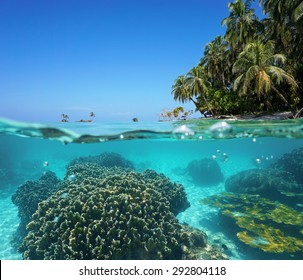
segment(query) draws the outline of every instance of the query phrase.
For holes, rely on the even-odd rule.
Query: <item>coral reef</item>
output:
[[[60,180],[56,177],[55,173],[49,171],[42,175],[38,181],[27,181],[17,189],[15,193],[12,197],[12,201],[18,208],[18,214],[20,218],[20,223],[14,241],[18,244],[22,238],[26,235],[26,224],[31,221],[32,214],[36,211],[38,207],[38,203],[46,199],[60,188]]]
[[[228,178],[225,183],[226,190],[237,193],[258,194],[271,199],[276,199],[293,207],[298,203],[303,203],[303,148],[301,148],[285,154],[274,163],[265,168],[258,168],[242,171]]]
[[[28,233],[20,247],[24,259],[202,259],[223,259],[227,258],[218,249],[208,245],[205,233],[180,224],[172,211],[179,212],[188,203],[182,186],[170,183],[165,176],[150,170],[140,173],[118,167],[106,168],[94,164],[84,163],[71,166],[69,171],[76,173],[76,179],[72,180],[65,179],[60,190],[44,201],[39,203],[38,210],[33,214],[31,222],[27,225]],[[84,176],[80,181],[77,176]],[[177,201],[182,202],[178,207]]]
[[[86,184],[94,184],[96,181],[93,179],[100,179],[100,182],[106,178],[109,181],[113,181],[122,179],[129,180],[129,177],[141,182],[145,184],[145,186],[154,189],[159,192],[164,197],[169,201],[170,209],[175,215],[187,209],[190,205],[187,199],[185,191],[183,186],[179,184],[173,183],[166,177],[162,174],[159,174],[152,170],[147,170],[141,173],[133,171],[134,170],[117,167],[108,168],[92,163],[79,163],[70,166],[67,171],[65,178],[65,180],[70,180],[79,185],[82,181]],[[100,186],[99,182],[98,184],[99,188]]]
[[[241,241],[250,246],[261,250],[268,253],[290,253],[299,255],[302,259],[303,245],[303,237],[302,233],[303,225],[303,216],[302,212],[297,211],[281,203],[267,199],[258,195],[237,194],[227,193],[216,195],[203,199],[201,202],[208,205],[219,208],[223,218],[225,217],[229,223],[229,227],[234,227],[237,225],[237,236]]]
[[[299,148],[301,149],[292,150],[294,151],[285,154],[275,162],[272,166],[273,167],[282,170],[284,170],[292,174],[297,182],[301,184],[303,184],[303,148]]]
[[[32,215],[32,219],[27,226],[28,233],[20,247],[24,259],[202,259],[222,259],[226,258],[219,250],[208,245],[205,233],[178,223],[175,215],[189,206],[183,186],[171,183],[168,178],[151,170],[139,173],[132,170],[118,167],[107,168],[91,163],[78,163],[69,167],[68,172],[58,191],[39,204],[36,212]],[[71,181],[70,176],[74,176]]]
[[[67,167],[68,168],[73,165],[80,163],[92,163],[96,164],[100,166],[109,167],[118,167],[129,168],[134,169],[133,163],[130,161],[124,158],[119,154],[111,152],[111,153],[106,152],[96,156],[79,157],[71,161]]]
[[[216,185],[224,180],[224,177],[221,171],[219,164],[215,160],[206,158],[204,158],[200,160],[194,160],[189,163],[186,169],[187,173],[197,185],[208,186]]]
[[[168,200],[155,189],[147,187],[141,179],[136,177],[136,173],[128,173],[127,176],[115,175],[109,176],[103,179],[90,178],[90,184],[75,184],[71,182],[66,182],[66,187],[39,204],[37,212],[33,215],[33,219],[28,225],[29,232],[20,248],[25,259],[180,259],[182,255],[181,245],[177,242],[180,238],[180,226],[170,209]]]
[[[169,202],[170,206],[170,210],[176,215],[181,212],[185,211],[190,205],[187,199],[186,194],[184,188],[181,184],[172,183],[165,175],[159,174],[152,170],[147,170],[139,174],[143,177],[142,178],[149,186],[154,188],[161,193],[161,195],[165,197]]]
[[[202,231],[196,228],[191,227],[184,223],[181,227],[181,245],[183,254],[182,259],[187,260],[196,260],[200,259],[211,260],[217,260],[228,259],[228,257],[222,253],[222,251],[219,247],[211,246],[207,243],[207,235]]]
[[[245,170],[238,173],[228,178],[225,183],[225,189],[230,192],[240,193],[255,194],[259,194],[266,197],[273,199],[274,198],[283,200],[283,195],[290,196],[294,193],[300,193],[302,190],[302,186],[297,183],[291,173],[283,170],[279,170],[275,168],[269,168],[265,169],[255,169]]]

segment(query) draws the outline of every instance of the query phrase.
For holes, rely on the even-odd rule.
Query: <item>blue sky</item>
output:
[[[96,115],[96,121],[130,121],[134,116],[143,121],[157,120],[162,108],[170,109],[180,105],[174,101],[170,93],[173,82],[181,74],[186,74],[190,68],[198,63],[203,53],[203,46],[217,36],[224,33],[225,29],[221,25],[221,20],[228,15],[227,5],[230,0],[72,0],[0,0],[0,7],[0,117],[26,121],[58,121],[62,113],[68,114],[72,121],[87,117],[92,110]],[[184,108],[193,109],[193,105],[185,104]]]

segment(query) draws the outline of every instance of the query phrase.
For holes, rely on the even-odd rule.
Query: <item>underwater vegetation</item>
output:
[[[206,234],[201,231],[179,223],[175,216],[190,206],[183,186],[172,182],[162,174],[149,170],[140,173],[129,168],[128,160],[115,156],[111,161],[106,153],[107,162],[116,162],[116,158],[123,167],[114,165],[110,167],[102,166],[104,155],[78,159],[68,166],[65,178],[60,182],[54,180],[53,185],[56,190],[41,198],[35,212],[31,215],[34,208],[33,204],[31,210],[26,212],[26,218],[31,217],[26,229],[27,233],[19,249],[25,259],[196,259],[200,258],[213,259],[222,259],[226,258],[220,250],[207,244]],[[28,185],[38,184],[40,181],[27,183],[22,189],[31,189]],[[27,205],[28,201],[23,198],[24,202],[18,205]]]
[[[303,250],[303,213],[276,201],[272,201],[259,195],[226,193],[222,193],[217,195],[211,196],[201,200],[201,203],[218,208],[221,214],[221,219],[224,219],[226,226],[235,228],[237,237],[242,242],[250,246],[261,250],[267,253],[291,253],[302,258]]]
[[[190,176],[194,183],[198,185],[205,186],[209,186],[216,185],[224,180],[224,177],[219,165],[216,161],[208,158],[204,158],[200,160],[194,160],[190,162],[189,163],[186,169],[187,174]]]

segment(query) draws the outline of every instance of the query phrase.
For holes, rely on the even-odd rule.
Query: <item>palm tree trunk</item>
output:
[[[194,104],[196,108],[200,113],[204,115],[204,114],[200,109],[199,105],[191,96],[190,98],[190,102],[191,100]]]
[[[288,105],[288,102],[282,94],[273,86],[272,87],[272,88],[284,102]]]
[[[202,97],[209,111],[210,113],[211,111],[212,116],[215,116],[213,111],[210,106],[205,96],[203,94]],[[198,103],[199,102],[196,102],[191,96],[190,99],[194,104],[195,105],[197,110],[202,114],[205,116],[204,112],[202,112]]]
[[[221,70],[222,81],[224,88],[225,86],[225,77],[223,69],[223,66],[221,62],[221,67],[220,71]]]
[[[204,101],[205,102],[207,107],[210,112],[211,112],[212,116],[214,116],[213,110],[211,108],[204,94],[203,93],[202,97]]]

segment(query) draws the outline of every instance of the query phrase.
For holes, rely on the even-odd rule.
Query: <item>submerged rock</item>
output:
[[[252,194],[259,194],[266,197],[273,199],[274,198],[279,198],[281,195],[289,193],[296,193],[303,187],[297,183],[291,173],[286,171],[273,168],[261,169],[255,169],[245,170],[231,176],[226,180],[225,185],[225,189],[230,192]]]
[[[302,197],[303,189],[303,148],[292,151],[293,152],[284,155],[274,163],[265,168],[258,168],[242,171],[226,179],[225,188],[228,191],[237,193],[258,194],[271,199],[277,199],[283,202],[288,203],[288,202],[292,205],[302,202],[303,196]]]
[[[224,254],[222,252],[217,246],[210,246],[207,242],[207,235],[202,231],[196,228],[194,228],[186,224],[183,224],[181,229],[182,247],[183,254],[182,259],[187,260],[196,260],[200,259],[211,260],[219,260],[228,259],[228,257]]]
[[[298,183],[303,184],[303,148],[299,148],[301,149],[296,149],[289,153],[286,153],[273,164],[272,167],[286,171],[293,175],[293,176]]]
[[[186,169],[188,175],[190,176],[194,183],[204,186],[211,186],[216,185],[223,181],[224,180],[224,176],[217,161],[213,159],[204,158],[200,160],[194,160],[189,163]]]

